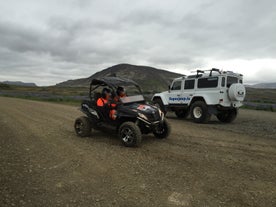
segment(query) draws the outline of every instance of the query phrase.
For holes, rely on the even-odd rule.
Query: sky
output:
[[[128,63],[138,65],[145,65],[183,74],[187,74],[197,69],[219,68],[244,74],[244,82],[250,84],[264,82],[276,82],[276,0],[177,0],[141,0],[137,1],[125,0],[11,0],[0,0],[0,81],[15,81],[34,82],[41,86],[52,85],[66,80],[87,77],[105,68],[121,63]]]

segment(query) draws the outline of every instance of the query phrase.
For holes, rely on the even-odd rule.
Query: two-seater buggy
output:
[[[142,138],[142,134],[146,134],[153,133],[155,137],[160,139],[167,138],[170,133],[170,126],[164,116],[163,112],[157,107],[146,102],[139,86],[136,82],[128,79],[116,77],[106,77],[102,78],[91,80],[89,96],[90,100],[84,100],[81,104],[81,111],[87,116],[84,116],[77,118],[74,125],[77,136],[83,137],[90,136],[92,129],[105,131],[108,128],[116,131],[120,139],[124,145],[129,147],[134,146],[138,146],[141,142]],[[111,105],[116,105],[115,109],[111,109],[108,105],[101,107],[97,106],[97,101],[101,96],[101,92],[103,88],[108,88],[111,92],[112,96],[110,101]],[[116,91],[118,87],[122,87],[126,89],[127,93],[127,96],[115,100],[117,96]],[[109,110],[116,110],[117,118],[113,121],[109,116]]]

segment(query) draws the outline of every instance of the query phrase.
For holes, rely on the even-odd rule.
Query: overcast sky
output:
[[[39,85],[51,85],[66,80],[89,76],[98,71],[113,65],[121,63],[126,63],[151,66],[185,74],[198,68],[207,69],[214,67],[244,73],[245,83],[270,82],[276,82],[276,0],[270,0],[141,0],[137,1],[125,0],[8,0],[0,0],[0,81],[9,80],[13,81],[18,80],[37,83]]]

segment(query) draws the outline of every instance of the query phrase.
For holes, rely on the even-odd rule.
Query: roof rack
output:
[[[212,76],[212,72],[219,72],[217,73],[221,74],[221,70],[216,68],[212,68],[210,71],[209,77],[210,76]]]
[[[221,70],[216,68],[211,68],[213,69],[205,70],[198,70],[194,71],[196,72],[196,75],[188,76],[191,77],[196,77],[196,78],[200,77],[204,74],[205,74],[206,71],[210,71],[209,76],[212,76],[213,72],[219,72],[217,73],[221,74]]]
[[[197,72],[197,75],[196,76],[199,77],[199,75],[201,75],[202,76],[202,74],[204,74],[205,72],[203,70],[197,70],[196,72]],[[201,74],[200,74],[201,73]]]

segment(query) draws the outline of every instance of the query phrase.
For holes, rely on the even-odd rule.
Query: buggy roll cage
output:
[[[121,86],[129,86],[133,85],[137,88],[142,95],[142,91],[140,87],[136,82],[129,79],[116,77],[102,77],[104,78],[93,79],[90,84],[89,97],[91,100],[92,98],[92,92],[98,88],[98,87],[102,86],[106,86],[110,88],[115,92],[118,87]]]

